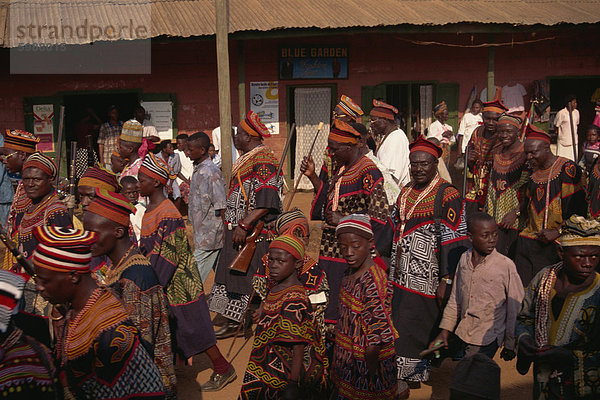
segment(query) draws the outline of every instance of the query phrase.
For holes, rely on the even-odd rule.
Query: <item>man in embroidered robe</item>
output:
[[[225,212],[225,221],[226,225],[224,244],[216,270],[215,281],[210,296],[210,310],[219,314],[227,319],[225,325],[216,332],[218,339],[234,336],[239,323],[247,324],[242,318],[249,304],[250,296],[253,292],[252,279],[261,263],[261,259],[268,249],[267,235],[272,228],[275,220],[282,210],[280,197],[283,183],[281,176],[276,176],[279,162],[271,150],[262,144],[263,138],[271,136],[269,131],[255,112],[249,112],[245,119],[241,121],[233,138],[236,149],[242,154],[234,163],[229,184]],[[265,222],[257,241],[256,250],[245,274],[233,270],[229,268],[240,250],[246,242],[246,238],[260,222]],[[246,313],[248,319],[252,313]]]
[[[111,261],[102,284],[108,286],[120,297],[131,320],[140,332],[141,341],[153,358],[161,374],[168,399],[175,398],[176,388],[176,380],[172,354],[171,341],[166,297],[150,263],[140,252],[129,236],[130,215],[136,209],[123,195],[96,188],[94,199],[89,205],[83,219],[84,230],[97,233],[98,240],[91,246],[92,257],[108,256]]]
[[[563,260],[540,270],[527,287],[518,317],[515,331],[518,339],[518,356],[517,369],[522,374],[526,374],[533,361],[533,400],[581,399],[600,399],[600,387],[597,379],[600,374],[600,335],[598,330],[600,314],[600,275],[596,270],[600,256],[600,222],[593,220],[587,220],[579,216],[573,215],[562,224],[561,244]]]
[[[443,149],[420,136],[410,147],[410,166],[412,181],[402,189],[391,215],[391,224],[394,230],[394,241],[389,274],[394,290],[392,305],[392,317],[399,336],[396,345],[399,380],[416,384],[429,379],[430,361],[419,358],[419,353],[428,347],[431,340],[437,335],[443,302],[449,297],[454,273],[460,257],[469,245],[462,199],[455,187],[441,179],[437,172],[437,163]],[[407,382],[401,382],[400,392],[406,390]]]
[[[75,229],[38,226],[34,232],[39,243],[33,255],[33,262],[36,274],[35,279],[37,290],[52,304],[70,304],[60,328],[56,330],[56,358],[60,360],[61,382],[75,399],[128,399],[132,398],[165,399],[163,383],[158,369],[142,344],[138,330],[129,319],[126,311],[121,302],[105,288],[99,287],[90,275],[91,246],[98,236],[94,233]]]
[[[587,211],[587,204],[585,198],[585,180],[581,169],[571,160],[552,154],[550,147],[550,136],[530,123],[527,128],[524,149],[530,167],[533,171],[527,184],[527,193],[526,197],[529,201],[523,203],[521,213],[527,216],[526,226],[517,239],[515,264],[525,287],[532,279],[542,268],[560,261],[557,250],[561,224],[573,214],[586,215]]]

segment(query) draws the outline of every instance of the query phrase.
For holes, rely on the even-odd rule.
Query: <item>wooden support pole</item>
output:
[[[487,102],[493,101],[494,97],[493,93],[495,88],[495,47],[488,47],[488,58],[487,81]],[[490,43],[492,43],[494,38],[492,34],[490,37]]]
[[[217,61],[218,83],[219,107],[221,142],[220,154],[222,161],[222,168],[226,182],[229,182],[232,168],[232,142],[231,135],[232,131],[231,110],[231,98],[230,81],[229,58],[228,33],[228,0],[216,0],[215,4],[216,8],[216,45]]]
[[[239,120],[245,119],[246,111],[246,106],[245,99],[246,101],[245,80],[245,68],[244,47],[244,43],[242,40],[238,40],[238,91],[239,113]]]

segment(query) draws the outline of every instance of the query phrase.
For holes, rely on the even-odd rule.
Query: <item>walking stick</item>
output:
[[[464,161],[463,176],[463,182],[462,195],[463,199],[465,198],[466,194],[467,185],[468,165],[469,146],[468,143],[465,149]]]
[[[246,318],[250,307],[250,305],[256,292],[254,291],[253,291],[249,298],[248,303],[248,305],[245,310],[241,320],[237,328],[232,342],[228,350],[226,357],[226,359],[228,359],[230,355],[238,336],[241,328],[245,323]]]
[[[284,209],[284,211],[288,211],[291,205],[293,199],[298,188],[300,182],[302,178],[303,174],[300,174],[299,178],[297,179],[292,192],[291,193],[289,201],[288,201],[287,205]],[[317,139],[322,129],[324,124],[323,122],[319,122],[318,128],[310,148],[307,158],[310,158],[315,145]]]
[[[62,144],[64,132],[64,120],[65,106],[60,106],[60,114],[59,125],[58,136],[56,156],[56,162],[58,170],[55,179],[55,185],[58,189],[59,182],[61,164],[62,152]]]
[[[287,155],[291,142],[292,139],[295,134],[296,129],[296,125],[294,121],[291,126],[290,133],[287,138],[283,153],[282,154],[277,172],[276,176],[278,177],[281,172],[283,165],[283,163]]]
[[[71,156],[70,171],[70,175],[69,193],[72,197],[75,195],[76,179],[76,156],[78,148],[76,141],[71,141]],[[72,220],[73,217],[74,209],[69,206],[68,211]]]
[[[569,102],[568,106],[570,125],[571,134],[572,142],[573,149],[574,161],[576,164],[578,162],[577,153],[577,144],[575,140],[575,135],[573,117],[573,109],[572,104],[573,103]]]

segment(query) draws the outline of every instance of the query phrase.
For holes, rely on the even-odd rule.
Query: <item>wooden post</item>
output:
[[[222,161],[222,168],[226,182],[230,181],[232,166],[232,145],[231,134],[232,130],[231,111],[231,101],[228,39],[228,0],[216,0],[215,4],[216,8],[216,43],[218,82],[219,106],[221,145],[220,153]]]
[[[495,78],[494,74],[495,68],[495,47],[488,47],[488,58],[487,81],[487,101],[489,102],[495,100],[493,95],[495,86]],[[494,38],[492,34],[490,37],[490,43],[493,43]]]
[[[245,101],[246,97],[245,84],[245,68],[244,47],[244,43],[242,40],[238,40],[238,91],[239,113],[239,120],[241,120],[245,117],[246,113],[246,106]]]

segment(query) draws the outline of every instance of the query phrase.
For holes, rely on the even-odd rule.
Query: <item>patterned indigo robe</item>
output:
[[[157,277],[159,282],[166,294],[173,322],[172,342],[174,348],[182,354],[185,359],[202,352],[215,345],[216,340],[201,279],[188,241],[185,224],[179,212],[170,200],[165,199],[158,207],[144,214],[140,242],[140,250],[148,259]]]
[[[392,307],[393,321],[400,337],[396,344],[396,352],[398,356],[398,378],[413,381],[427,381],[429,376],[429,361],[419,359],[419,353],[426,348],[438,332],[437,325],[442,311],[437,304],[436,293],[441,277],[455,271],[460,256],[470,245],[466,236],[466,222],[462,199],[455,186],[447,186],[442,193],[442,184],[447,182],[440,179],[429,194],[419,201],[401,233],[400,209],[402,196],[410,190],[405,206],[406,215],[415,204],[421,192],[408,185],[403,188],[391,215],[391,223],[394,228],[394,242],[389,276],[394,288]],[[440,232],[441,249],[437,248],[438,239],[435,232],[434,207],[437,194],[442,197]]]
[[[389,213],[388,199],[384,188],[384,179],[379,169],[368,157],[363,156],[359,161],[342,174],[339,190],[339,202],[336,210],[345,216],[355,213],[369,214],[376,242],[378,241],[384,230]],[[341,283],[347,269],[347,264],[340,252],[335,232],[335,228],[324,223],[323,227],[318,264],[326,272],[330,290],[329,303],[325,313],[325,323],[337,323],[339,312],[338,308]],[[333,207],[335,187],[333,181],[337,175],[329,180],[327,168],[324,166],[320,173],[321,185],[318,189],[312,205],[311,214],[311,219],[325,221],[325,211]]]

